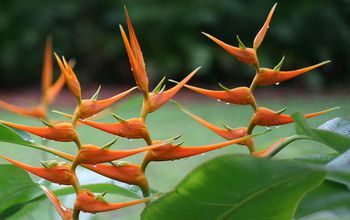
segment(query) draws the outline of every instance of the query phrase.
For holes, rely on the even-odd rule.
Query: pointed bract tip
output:
[[[284,62],[285,58],[285,56],[282,56],[282,58],[278,64],[272,69],[275,71],[280,71],[281,68]]]
[[[178,84],[179,82],[175,80],[171,79],[168,79],[168,81],[174,83]]]
[[[166,78],[165,75],[156,86],[152,92],[153,93],[158,93],[161,89],[163,85]]]
[[[321,61],[320,65],[324,65],[330,63],[331,61],[332,60],[327,60],[322,62]]]
[[[236,35],[237,40],[239,45],[239,48],[244,49],[246,49],[246,47],[239,37],[239,35]]]
[[[114,113],[112,113],[112,116],[117,120],[121,122],[126,122],[126,120]]]
[[[220,83],[218,83],[221,88],[226,91],[230,91],[230,89],[224,86]]]
[[[101,87],[101,86],[100,84],[98,88],[92,97],[91,96],[91,100],[97,100]]]
[[[275,112],[276,114],[280,114],[284,113],[287,109],[287,107],[285,107]]]

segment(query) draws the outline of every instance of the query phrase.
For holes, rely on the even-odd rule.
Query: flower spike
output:
[[[265,36],[268,28],[269,28],[270,22],[272,18],[274,12],[277,5],[277,3],[275,3],[270,11],[266,20],[262,27],[257,34],[253,42],[253,47],[256,51],[258,49],[264,39]]]
[[[273,69],[265,68],[260,68],[260,72],[257,73],[256,77],[256,82],[255,82],[257,86],[268,86],[280,83],[281,82],[285,81],[298,76],[326,64],[330,62],[329,60],[317,64],[297,70],[287,71],[281,71]],[[278,69],[278,66],[274,67],[276,68],[277,67]]]
[[[250,125],[248,129],[248,135],[252,131],[254,127],[258,125],[261,126],[277,126],[286,124],[294,122],[293,118],[289,115],[287,114],[283,114],[283,111],[287,110],[282,108],[282,112],[278,111],[279,112],[276,112],[270,109],[262,107],[259,107],[251,119]],[[305,114],[304,117],[306,118],[310,118],[318,116],[329,112],[339,108],[340,107],[334,107],[336,108],[332,108],[317,112],[313,113]]]
[[[146,103],[147,112],[149,113],[153,112],[161,107],[165,104],[184,86],[196,73],[201,67],[199,67],[194,70],[180,82],[175,86],[170,89],[167,90],[159,93],[151,93],[149,99],[149,101],[150,102]]]
[[[228,53],[234,56],[240,61],[244,63],[252,65],[256,67],[260,66],[259,65],[258,59],[255,50],[251,48],[236,47],[225,43],[222,41],[206,33],[202,32],[202,34],[203,34],[210,39],[226,50]]]
[[[4,156],[0,154],[0,158],[4,159],[18,167],[19,167],[35,175],[55,183],[65,185],[70,185],[75,186],[78,184],[78,180],[74,174],[72,172],[70,168],[70,165],[59,163],[55,166],[49,167],[50,168],[44,167],[36,167],[25,164]]]
[[[216,90],[209,90],[189,85],[185,85],[185,87],[203,95],[232,104],[245,105],[251,105],[254,109],[256,108],[256,104],[255,99],[252,93],[251,92],[250,88],[246,87],[239,87],[231,89],[224,87],[220,84],[220,87],[222,87],[224,91]],[[175,83],[177,83],[177,82],[173,80],[168,80]]]
[[[131,202],[110,203],[103,201],[99,200],[95,194],[88,190],[80,190],[77,195],[77,197],[74,205],[74,209],[77,210],[85,212],[93,213],[104,212],[108,211],[115,210],[126,207],[142,203],[147,202],[151,200],[151,198],[146,198],[138,200],[130,201]]]
[[[74,141],[79,147],[80,143],[79,140],[74,128],[71,123],[66,122],[58,123],[52,126],[40,127],[32,126],[28,126],[14,123],[6,121],[0,120],[0,124],[1,123],[14,128],[25,131],[38,136],[51,140],[66,142]]]
[[[42,185],[40,185],[41,188],[52,204],[55,208],[56,210],[63,220],[73,220],[72,213],[73,215],[73,213],[72,209],[68,208],[65,207],[57,197],[54,193],[44,186]]]

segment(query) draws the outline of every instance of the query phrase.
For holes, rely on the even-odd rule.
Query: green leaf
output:
[[[345,152],[346,150],[350,148],[350,138],[346,136],[328,130],[322,129],[311,128],[301,113],[298,112],[291,115],[296,123],[295,125],[296,133],[299,135],[304,135],[315,141],[322,143],[328,146],[341,153]]]
[[[165,219],[169,220],[176,219],[199,219],[203,220],[222,219],[240,219],[259,220],[263,219],[276,220],[292,219],[294,213],[299,202],[304,195],[319,184],[325,177],[325,171],[303,163],[298,163],[290,161],[281,161],[233,155],[227,155],[212,160],[200,166],[192,172],[173,190],[154,202],[148,205],[142,213],[142,219],[147,220],[152,220]]]
[[[31,146],[36,145],[36,143],[27,133],[17,129],[11,128],[5,125],[1,124],[0,125],[0,142],[12,143],[27,146]]]
[[[0,219],[4,219],[8,212],[6,210],[13,206],[18,206],[18,208],[23,204],[34,199],[42,194],[41,190],[35,182],[33,182],[27,172],[13,165],[1,164],[0,167]]]
[[[346,184],[350,187],[350,150],[349,150],[344,153],[338,157],[331,161],[326,165],[327,170],[329,170],[329,172],[327,176],[327,179],[341,183]]]
[[[305,196],[297,210],[295,217],[299,218],[318,212],[323,211],[327,211],[339,208],[349,207],[350,203],[350,193],[348,189],[345,185],[339,183],[328,181],[324,181],[320,186],[316,188]]]

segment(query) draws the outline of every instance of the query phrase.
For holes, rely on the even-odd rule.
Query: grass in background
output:
[[[185,141],[183,145],[188,146],[205,145],[223,141],[225,140],[210,131],[182,112],[174,104],[170,103],[158,111],[149,115],[147,122],[153,139],[166,139],[183,133],[181,140]],[[234,145],[216,151],[186,159],[166,162],[155,162],[148,165],[147,174],[151,187],[161,192],[170,191],[187,174],[195,167],[207,160],[217,156],[229,153],[248,153],[244,146]],[[287,106],[287,113],[298,111],[305,113],[313,112],[336,106],[341,106],[339,110],[308,120],[311,125],[317,127],[326,121],[335,117],[343,117],[350,118],[350,104],[345,97],[333,98],[322,97],[306,100],[301,97],[288,96],[281,99],[259,99],[259,104],[277,110]],[[217,125],[224,122],[232,127],[247,126],[253,112],[249,107],[230,105],[212,100],[208,101],[197,101],[193,100],[187,101],[179,101],[189,110],[209,121]],[[40,165],[40,159],[60,159],[48,154],[44,155],[39,151],[15,145],[0,143],[0,150],[2,154],[33,165]],[[319,144],[309,141],[299,141],[290,145],[276,156],[280,158],[295,157],[309,154],[317,154],[333,151]],[[274,127],[272,132],[256,138],[255,141],[257,149],[261,149],[283,137],[294,134],[294,124]],[[90,143],[100,145],[112,140],[114,136],[86,126],[79,126],[78,131],[83,144]],[[138,219],[142,205],[117,211],[95,215],[82,215],[81,219],[125,219],[129,220]],[[134,97],[111,110],[124,118],[138,117],[141,101],[140,97]],[[11,219],[54,219],[55,214],[53,208],[44,202],[27,216],[22,218],[17,217]],[[29,125],[40,125],[40,122],[16,116],[6,112],[1,112],[1,119]],[[127,149],[145,145],[143,141],[120,139],[111,149]],[[94,175],[89,171],[79,169],[78,175],[83,179],[82,183],[103,181],[100,175]],[[72,154],[76,152],[75,144],[54,142],[50,141],[49,146]],[[143,153],[124,159],[134,163],[141,163]],[[106,199],[112,202],[126,200],[118,196],[109,195]],[[99,121],[111,122],[116,121],[113,117],[108,115]],[[57,107],[57,109],[72,113],[73,109]],[[58,115],[50,114],[51,118],[64,119]],[[266,128],[259,128],[253,131],[261,131]],[[65,203],[71,205],[66,198]],[[35,140],[42,141],[34,136]],[[2,159],[1,163],[5,163]]]

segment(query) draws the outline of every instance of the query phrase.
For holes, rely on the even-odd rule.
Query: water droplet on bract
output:
[[[216,100],[219,102],[222,100],[218,99]]]
[[[95,164],[93,164],[93,167],[97,167],[97,165]]]
[[[95,113],[93,116],[92,114],[92,117],[96,117]]]
[[[53,157],[58,158],[58,156],[56,155]]]
[[[268,126],[266,126],[266,129],[268,130],[272,129]]]
[[[202,153],[201,156],[205,156],[205,153]]]
[[[48,140],[46,138],[42,138],[43,142],[44,141]]]
[[[277,126],[274,127],[278,129],[279,127],[281,127],[277,125]]]
[[[274,84],[276,85],[276,86],[280,84],[280,82],[278,82]]]
[[[131,142],[133,140],[129,138],[128,137],[128,141]]]
[[[230,103],[228,102],[225,103],[226,105],[230,105]]]
[[[267,29],[269,29],[269,26],[267,26]]]

